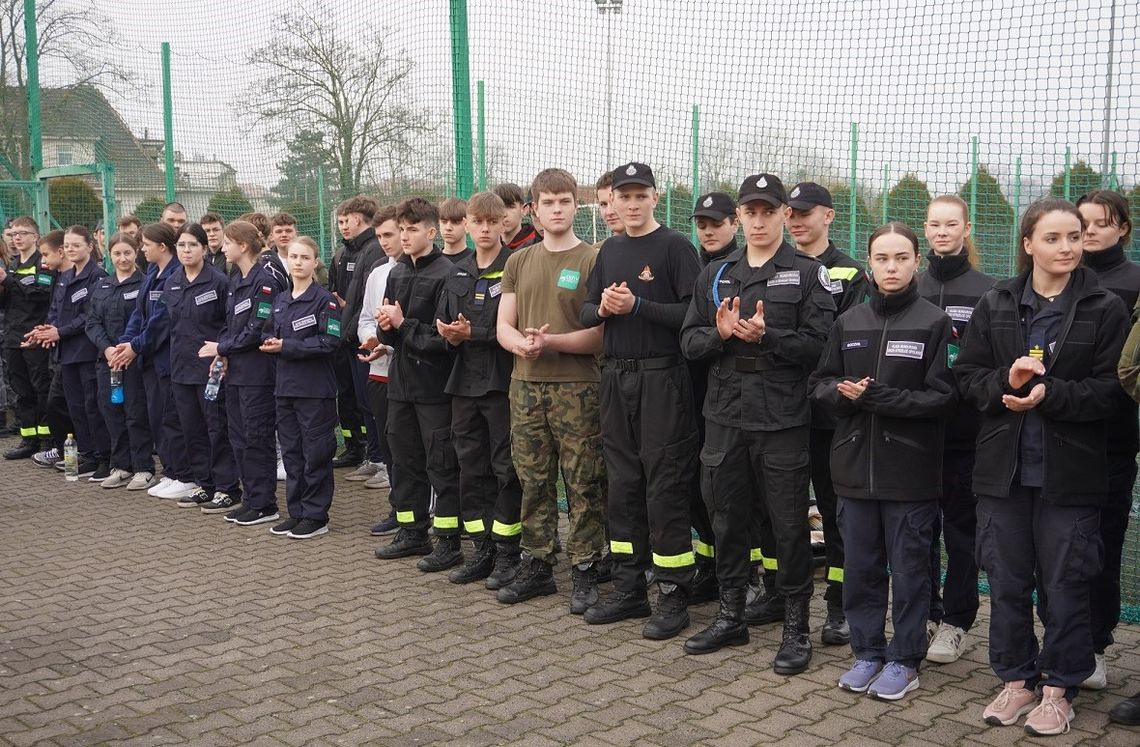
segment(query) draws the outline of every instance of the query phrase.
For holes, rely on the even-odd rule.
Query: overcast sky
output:
[[[892,184],[905,171],[917,172],[935,192],[954,190],[969,177],[969,137],[979,136],[981,160],[1008,186],[1018,154],[1026,181],[1047,180],[1063,166],[1065,146],[1099,168],[1105,106],[1110,0],[1026,2],[1022,0],[823,0],[713,3],[695,0],[625,0],[621,16],[600,17],[592,0],[468,1],[472,78],[486,80],[489,142],[503,155],[494,166],[502,177],[525,182],[541,167],[562,165],[590,184],[602,170],[633,158],[651,163],[660,176],[687,184],[691,178],[691,107],[701,106],[701,148],[731,183],[759,169],[829,182],[849,179],[849,122],[860,122],[858,178],[871,190],[879,189],[885,164]],[[159,42],[172,42],[176,148],[188,155],[216,156],[238,168],[240,182],[273,185],[282,149],[233,115],[232,102],[257,94],[255,71],[244,63],[250,51],[278,42],[273,17],[296,6],[290,0],[183,0],[174,4],[143,0],[95,1],[115,23],[113,58],[137,72],[147,87],[140,96],[112,100],[137,134],[162,132]],[[404,50],[417,64],[405,99],[441,112],[450,112],[451,79],[447,0],[327,0],[347,45],[369,33],[385,33],[389,44]],[[1113,149],[1119,152],[1118,173],[1128,187],[1140,181],[1140,99],[1137,44],[1139,2],[1117,0]],[[612,24],[612,158],[606,156],[606,22]],[[417,143],[421,164],[438,163],[451,150],[449,129]]]

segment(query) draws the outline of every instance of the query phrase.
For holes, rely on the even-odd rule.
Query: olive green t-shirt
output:
[[[549,323],[549,332],[555,335],[584,329],[579,320],[580,310],[587,296],[586,281],[594,266],[598,252],[596,248],[584,242],[569,250],[551,253],[541,242],[515,252],[507,261],[502,281],[502,293],[515,293],[518,317],[517,329],[538,328]],[[599,382],[599,370],[596,356],[592,354],[579,355],[556,352],[546,352],[534,361],[515,357],[512,378],[523,381],[542,382]]]

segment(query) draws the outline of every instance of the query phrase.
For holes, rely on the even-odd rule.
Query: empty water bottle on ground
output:
[[[114,404],[124,404],[123,371],[112,369],[110,372],[110,401]]]
[[[65,477],[67,481],[78,481],[78,446],[73,434],[69,433],[64,444],[64,453]]]
[[[206,400],[213,401],[217,399],[221,384],[223,365],[222,360],[215,360],[211,367],[208,381],[205,389],[204,396]]]

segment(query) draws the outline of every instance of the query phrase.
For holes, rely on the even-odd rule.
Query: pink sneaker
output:
[[[1015,724],[1021,717],[1032,710],[1037,700],[1033,692],[1024,687],[1025,681],[1012,681],[1005,683],[1000,693],[984,710],[983,719],[987,724],[1007,726]]]
[[[1043,689],[1043,696],[1040,704],[1030,712],[1026,720],[1025,731],[1031,735],[1038,736],[1045,736],[1063,734],[1068,732],[1070,728],[1070,723],[1075,714],[1071,705],[1065,697],[1065,688],[1046,686]]]

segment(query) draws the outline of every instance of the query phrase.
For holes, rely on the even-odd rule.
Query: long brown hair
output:
[[[1033,267],[1032,256],[1025,251],[1025,242],[1031,238],[1038,222],[1047,214],[1053,212],[1063,212],[1075,216],[1078,220],[1083,231],[1086,225],[1085,221],[1079,210],[1069,201],[1059,198],[1043,198],[1031,204],[1021,220],[1017,250],[1017,264],[1019,273],[1030,271]]]
[[[933,199],[930,204],[932,206],[937,203],[954,205],[960,208],[964,223],[970,224],[969,210],[969,206],[959,195],[948,194],[939,196]],[[974,269],[978,269],[980,265],[980,257],[971,235],[964,238],[964,247],[966,251],[969,263]]]

